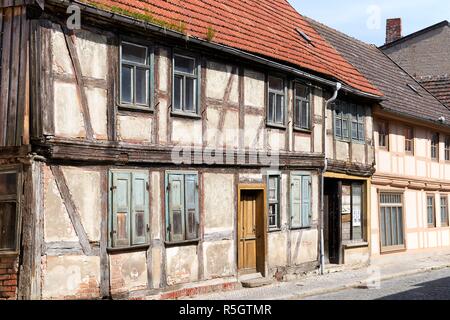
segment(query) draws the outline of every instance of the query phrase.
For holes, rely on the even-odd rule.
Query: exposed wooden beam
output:
[[[86,232],[83,226],[80,215],[76,206],[74,202],[66,181],[65,177],[62,170],[59,166],[51,166],[51,170],[55,179],[57,185],[71,221],[75,231],[77,235],[84,254],[88,256],[92,254],[92,249]]]

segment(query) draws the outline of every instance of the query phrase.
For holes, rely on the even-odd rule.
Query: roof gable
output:
[[[285,0],[81,0],[80,2],[91,4],[105,10],[111,10],[124,13],[143,15],[174,26],[181,26],[182,31],[188,35],[270,58],[334,78],[357,90],[371,95],[382,96],[381,92],[372,84],[317,33],[301,15]],[[306,35],[310,42],[299,34],[299,30]]]

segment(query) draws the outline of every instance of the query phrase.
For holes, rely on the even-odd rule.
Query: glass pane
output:
[[[134,78],[133,73],[134,69],[132,67],[128,66],[122,65],[121,78],[121,101],[124,103],[133,103],[133,80]]]
[[[275,100],[275,94],[273,93],[269,93],[269,98],[268,115],[268,121],[270,122],[274,122],[274,118]]]
[[[17,191],[16,192],[17,180],[17,174],[15,173],[2,173],[4,174],[0,174],[0,195],[16,195]]]
[[[0,250],[15,250],[16,248],[16,203],[0,203]]]
[[[358,139],[360,140],[364,140],[365,135],[364,134],[364,125],[360,124],[358,126]]]
[[[401,207],[399,207],[397,208],[398,218],[398,224],[399,232],[398,230],[399,238],[399,245],[404,245],[403,224],[403,212]]]
[[[148,100],[148,87],[149,71],[145,69],[137,68],[136,71],[136,102],[137,104],[148,105],[149,101]]]
[[[283,119],[283,114],[284,100],[284,96],[280,95],[277,95],[276,98],[276,117],[275,122],[281,124],[284,122]]]
[[[309,92],[308,87],[304,85],[298,84],[296,86],[295,92],[296,96],[304,99],[308,100],[309,96],[308,97]]]
[[[349,138],[349,125],[348,120],[344,119],[342,122],[342,137],[345,138]]]
[[[147,64],[147,48],[145,47],[140,46],[127,43],[122,43],[122,60],[123,60],[135,63],[143,64]]]
[[[336,118],[336,122],[335,124],[336,130],[336,134],[338,137],[342,137],[342,120],[340,118]]]
[[[358,139],[358,127],[357,122],[352,122],[352,139]]]
[[[188,78],[186,78],[186,92],[185,111],[196,113],[196,79]]]
[[[145,235],[144,216],[144,212],[140,211],[138,212],[136,212],[135,219],[135,232],[137,237],[142,237]]]
[[[177,72],[181,72],[191,74],[196,74],[195,69],[195,59],[184,57],[179,56],[175,55],[175,71]]]
[[[385,216],[385,208],[382,207],[380,210],[381,211],[380,214],[381,224],[380,222],[381,228],[381,238],[382,246],[386,246],[386,239]]]
[[[386,246],[392,246],[392,239],[391,216],[391,212],[390,208],[386,208],[385,214],[386,222]]]
[[[307,102],[303,101],[302,103],[301,114],[301,127],[307,129],[309,128],[309,105]]]
[[[281,91],[285,90],[284,89],[284,82],[282,78],[270,77],[269,78],[269,86],[270,90]]]
[[[173,106],[174,110],[182,110],[183,89],[183,77],[179,76],[175,76],[174,81],[174,104]]]
[[[294,121],[295,125],[301,127],[301,120],[300,122],[301,116],[301,109],[302,101],[300,100],[296,100],[295,104],[294,117]]]

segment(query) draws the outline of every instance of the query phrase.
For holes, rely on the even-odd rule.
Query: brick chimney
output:
[[[387,19],[386,28],[386,44],[388,44],[402,38],[402,23],[401,18],[397,18],[393,19]]]

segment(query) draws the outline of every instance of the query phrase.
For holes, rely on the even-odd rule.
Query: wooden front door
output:
[[[257,226],[257,193],[253,191],[242,191],[240,205],[238,224],[239,246],[238,250],[239,254],[238,261],[238,266],[239,270],[252,272],[256,271],[257,263],[257,236],[256,232]]]
[[[341,252],[342,247],[341,232],[341,198],[342,182],[340,181],[327,180],[325,184],[326,184],[326,192],[328,196],[328,246],[329,262],[333,264],[341,264],[343,259]]]

